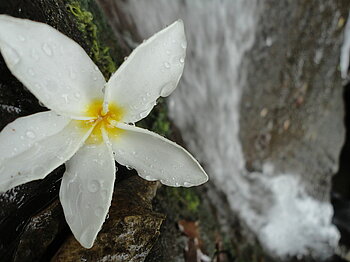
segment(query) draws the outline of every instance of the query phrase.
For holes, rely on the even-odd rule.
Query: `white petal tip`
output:
[[[93,247],[93,243],[84,243],[80,242],[80,243],[84,248],[89,249]]]

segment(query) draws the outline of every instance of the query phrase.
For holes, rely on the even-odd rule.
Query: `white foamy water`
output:
[[[290,255],[311,255],[322,258],[330,256],[339,239],[339,233],[331,223],[333,212],[330,203],[321,203],[306,194],[296,174],[274,174],[272,164],[266,164],[263,172],[250,174],[245,169],[245,162],[239,139],[239,108],[242,91],[246,84],[246,73],[244,63],[244,55],[252,48],[257,28],[258,17],[263,14],[262,2],[255,0],[223,0],[219,1],[187,0],[128,0],[121,4],[125,13],[130,14],[131,19],[135,22],[141,36],[147,38],[165,26],[180,18],[184,20],[188,44],[184,74],[178,88],[168,99],[171,117],[179,127],[190,151],[203,163],[212,181],[226,194],[231,206],[257,235],[263,246],[276,256],[284,257]]]

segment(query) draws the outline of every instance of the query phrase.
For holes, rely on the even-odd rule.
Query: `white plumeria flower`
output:
[[[127,60],[106,83],[102,74],[82,48],[72,40],[46,24],[0,15],[0,50],[9,69],[50,111],[43,112],[19,118],[5,127],[0,134],[0,191],[4,191],[26,182],[43,178],[60,165],[66,162],[66,171],[63,176],[60,191],[60,199],[66,219],[76,239],[86,248],[91,248],[105,219],[111,202],[115,178],[115,160],[122,165],[133,167],[142,178],[151,181],[158,180],[165,185],[189,187],[199,185],[207,181],[208,177],[200,165],[186,150],[174,143],[152,132],[127,124],[137,122],[148,115],[159,96],[168,96],[176,87],[183,71],[186,45],[183,22],[179,20],[150,38],[134,50]]]

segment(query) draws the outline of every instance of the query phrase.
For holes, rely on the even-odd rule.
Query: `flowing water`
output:
[[[128,0],[120,3],[124,13],[128,14],[131,21],[135,23],[140,35],[147,38],[167,25],[180,18],[184,20],[188,45],[184,73],[178,88],[167,100],[169,105],[170,115],[180,129],[189,150],[202,162],[212,181],[226,194],[231,206],[257,235],[264,246],[277,256],[296,255],[305,255],[310,251],[320,257],[328,256],[336,245],[340,235],[331,223],[332,209],[328,203],[321,203],[307,196],[293,174],[274,174],[272,165],[266,164],[261,174],[247,172],[239,138],[239,108],[242,91],[246,82],[244,56],[253,46],[259,16],[262,12],[261,2],[254,0],[238,0],[234,1],[224,0],[213,1],[207,0]],[[269,41],[265,45],[272,45]]]

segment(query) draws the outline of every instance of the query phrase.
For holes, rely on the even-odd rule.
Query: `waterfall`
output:
[[[333,211],[329,203],[320,202],[308,196],[297,177],[292,174],[275,174],[271,163],[266,163],[261,173],[249,173],[245,167],[245,162],[239,137],[240,102],[243,90],[246,84],[246,68],[244,62],[245,54],[250,51],[254,43],[259,15],[263,15],[262,1],[253,0],[219,0],[215,1],[209,0],[128,0],[120,3],[123,10],[136,25],[137,30],[142,37],[147,38],[165,26],[180,18],[184,20],[188,46],[184,73],[178,88],[167,100],[171,117],[180,129],[188,148],[204,166],[212,182],[225,193],[231,206],[257,235],[262,245],[275,255],[282,257],[290,255],[302,256],[312,254],[317,257],[327,257],[332,253],[339,240],[339,233],[331,223]],[[266,46],[271,45],[272,39],[266,38]]]

